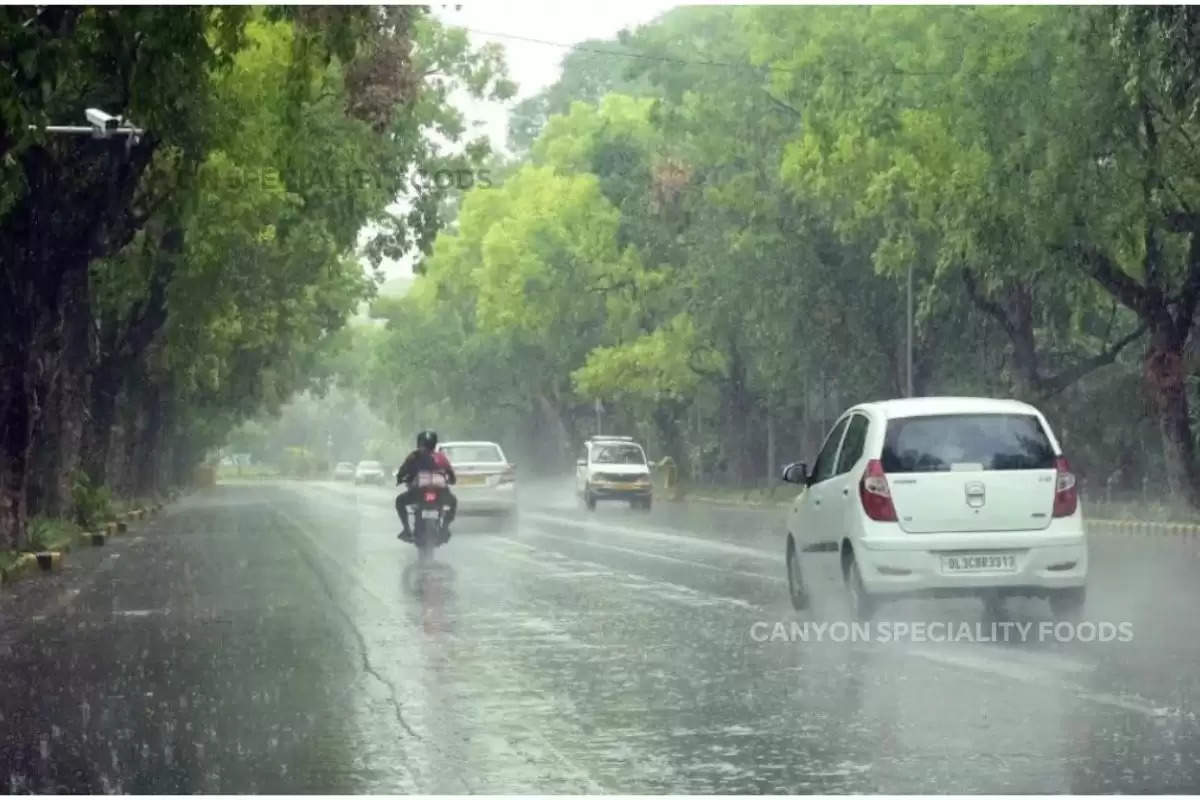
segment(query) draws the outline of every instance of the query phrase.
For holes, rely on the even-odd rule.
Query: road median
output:
[[[1085,514],[1084,519],[1090,533],[1136,536],[1179,537],[1200,537],[1200,521],[1190,522],[1178,522],[1138,519],[1119,519]],[[788,509],[791,505],[792,500],[780,498],[759,490],[749,490],[740,494],[732,492],[712,493],[690,492],[662,498],[667,502],[682,504],[697,504],[728,508],[767,511]]]

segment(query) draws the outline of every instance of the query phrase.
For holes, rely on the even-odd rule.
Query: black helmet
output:
[[[417,440],[417,447],[432,450],[435,448],[438,442],[438,437],[436,432],[428,430],[418,433]]]

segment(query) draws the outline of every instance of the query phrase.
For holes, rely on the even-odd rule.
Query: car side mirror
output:
[[[802,462],[795,462],[787,465],[783,468],[781,478],[785,482],[802,485],[808,485],[809,475],[807,465]]]

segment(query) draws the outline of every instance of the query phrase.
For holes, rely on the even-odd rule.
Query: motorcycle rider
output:
[[[417,477],[420,472],[440,473],[445,476],[449,485],[456,484],[456,476],[446,454],[435,450],[438,439],[436,432],[426,430],[417,435],[417,448],[408,455],[396,474],[396,486],[407,483],[408,489],[397,496],[395,506],[403,528],[397,538],[407,541],[412,541],[412,534],[408,519],[407,506],[413,504],[424,489],[416,486]],[[443,501],[447,507],[447,515],[445,521],[446,535],[449,536],[449,525],[456,518],[457,500],[447,487],[439,490]]]

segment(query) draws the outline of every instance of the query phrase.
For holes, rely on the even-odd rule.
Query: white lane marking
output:
[[[521,518],[600,532],[615,533],[674,544],[685,544],[689,546],[775,563],[782,563],[782,546],[778,555],[759,549],[670,532],[660,529],[619,525],[594,521],[579,520],[568,517],[540,512],[524,512]]]
[[[763,573],[732,569],[721,566],[698,561],[660,554],[648,551],[588,540],[575,539],[550,533],[542,525],[536,527],[537,535],[541,537],[583,546],[607,550],[686,565],[714,571],[724,574],[737,575],[777,583],[786,584],[786,579]]]
[[[606,570],[611,577],[634,581],[622,584],[629,588],[650,590],[657,598],[680,602],[689,605],[695,605],[697,599],[704,599],[746,610],[763,611],[764,607],[744,600],[702,591],[686,586],[625,571],[610,570],[606,565],[555,553],[557,563],[521,555],[500,549],[488,548],[508,558],[532,564],[559,574],[573,574],[579,571],[579,566],[594,570]],[[505,543],[539,553],[548,552],[520,541],[505,538]]]
[[[136,617],[148,617],[154,615],[167,615],[171,612],[167,607],[160,609],[143,609],[121,610],[116,610],[112,612],[115,616]]]
[[[1158,718],[1171,715],[1174,710],[1161,706],[1156,706],[1140,697],[1122,697],[1108,693],[1094,691],[1049,673],[1049,664],[1019,664],[1004,658],[997,658],[989,651],[987,656],[973,654],[966,650],[951,653],[947,650],[907,648],[902,653],[946,666],[1002,677],[1024,683],[1032,683],[1046,688],[1069,692],[1082,700]],[[1076,672],[1088,670],[1087,666],[1079,665]],[[1063,659],[1063,666],[1070,660]]]

